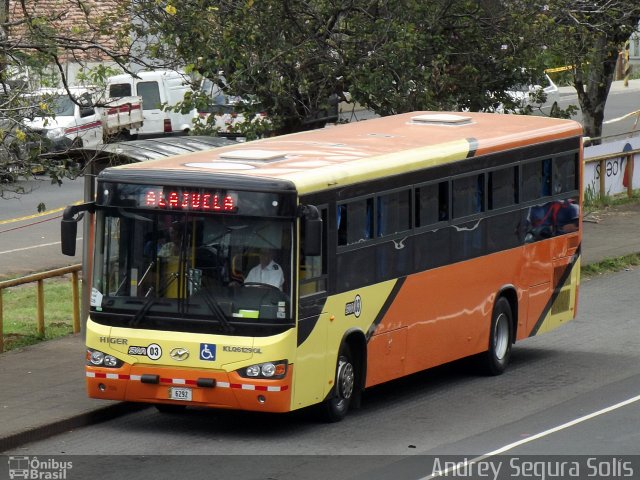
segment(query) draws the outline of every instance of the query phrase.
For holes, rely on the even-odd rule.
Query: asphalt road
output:
[[[473,373],[473,362],[465,360],[368,390],[362,407],[337,424],[320,424],[309,410],[286,415],[261,415],[238,412],[192,410],[178,416],[164,415],[151,408],[123,417],[24,446],[9,455],[71,455],[78,461],[76,471],[108,478],[145,475],[160,478],[259,478],[263,479],[366,478],[416,479],[431,476],[433,459],[452,454],[464,458],[512,458],[504,455],[562,455],[615,456],[640,455],[640,320],[636,312],[640,269],[603,276],[582,283],[578,319],[552,333],[522,341],[514,349],[511,368],[500,377],[481,377]],[[78,457],[74,455],[107,455],[103,457]],[[640,478],[639,464],[632,477]]]
[[[47,177],[37,177],[32,180],[20,182],[28,193],[22,194],[7,194],[6,198],[0,199],[0,278],[12,275],[16,276],[82,262],[79,247],[77,257],[63,257],[60,250],[60,220],[63,208],[83,199],[83,179],[65,180],[61,186],[54,184]],[[46,207],[44,214],[38,213],[38,206],[41,202]],[[78,231],[83,232],[80,225]]]

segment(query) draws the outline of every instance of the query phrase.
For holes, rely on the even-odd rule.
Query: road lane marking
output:
[[[640,401],[640,395],[639,395],[586,415],[531,436],[504,446],[500,448],[469,460],[465,460],[465,463],[461,462],[452,467],[419,479],[420,480],[428,480],[453,474],[462,467],[482,461],[488,458],[502,454],[517,447],[547,436],[562,430],[566,429],[594,418],[634,403]]]
[[[0,252],[0,255],[8,254],[37,248],[53,246],[62,244],[60,240],[56,242],[48,243],[31,246],[27,247],[23,247],[15,249]],[[82,237],[78,237],[76,241],[78,241],[82,240]]]
[[[4,220],[0,220],[0,225],[18,222],[32,219],[60,212],[65,210],[66,206],[64,207],[60,207],[55,209],[49,210],[35,214],[30,215],[17,218],[10,219]],[[83,202],[78,200],[71,205],[77,205]]]

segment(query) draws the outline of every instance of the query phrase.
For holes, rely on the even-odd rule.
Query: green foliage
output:
[[[613,0],[606,2],[606,7],[602,7],[602,2],[584,0],[579,2],[572,0],[557,0],[553,2],[541,1],[531,2],[531,11],[535,13],[540,38],[547,43],[549,57],[559,65],[574,66],[564,75],[570,75],[570,83],[575,86],[583,116],[583,123],[586,135],[595,139],[601,136],[605,105],[611,83],[613,80],[619,51],[624,43],[638,26],[640,19],[640,4],[634,0]]]
[[[20,49],[0,43],[0,85],[5,85],[19,77],[27,85],[38,77],[39,85],[58,84],[64,77],[63,60],[92,51],[108,56],[123,71],[131,65],[178,66],[195,78],[218,82],[226,95],[234,98],[244,120],[234,121],[231,129],[248,138],[314,128],[336,119],[336,102],[349,98],[382,115],[418,110],[492,111],[499,107],[524,114],[537,113],[536,104],[521,109],[506,91],[551,66],[574,65],[574,69],[557,75],[556,82],[576,85],[587,135],[597,137],[602,124],[602,114],[619,47],[637,25],[640,18],[640,4],[631,0],[609,0],[603,9],[600,2],[585,0],[530,1],[526,0],[402,0],[395,2],[372,2],[368,0],[142,0],[115,3],[113,11],[99,17],[88,2],[61,0],[59,4],[80,10],[80,20],[70,28],[61,29],[56,12],[39,12],[20,21],[25,33]],[[0,127],[11,138],[0,157],[0,177],[14,175],[16,161],[20,172],[27,175],[39,165],[57,181],[65,174],[59,163],[49,165],[37,159],[28,148],[28,133],[20,130],[19,113]],[[83,83],[101,84],[115,71],[105,65],[79,75]],[[188,98],[177,109],[190,112],[194,105],[206,112],[215,107],[215,98]],[[214,133],[222,129],[213,114],[195,128],[196,132]],[[563,110],[555,109],[550,115],[567,118],[576,113],[575,107]],[[13,112],[17,95],[10,95],[10,100],[0,106],[0,111]],[[106,38],[116,42],[115,46],[103,44]],[[266,110],[267,121],[256,114]]]
[[[34,96],[33,92],[42,87],[60,88],[69,84],[65,62],[76,60],[84,62],[99,53],[101,58],[109,58],[117,63],[128,62],[131,56],[122,54],[127,51],[122,34],[122,4],[111,14],[97,19],[92,2],[79,2],[75,0],[63,0],[45,3],[35,0],[23,10],[17,5],[13,5],[9,11],[12,16],[8,19],[0,10],[0,36],[6,40],[0,42],[0,197],[23,192],[22,186],[14,180],[38,174],[48,175],[54,183],[61,183],[63,179],[74,175],[61,160],[49,160],[39,155],[49,147],[49,140],[38,131],[29,129],[24,121],[38,117],[44,119],[44,126],[50,125],[54,117],[50,101],[42,96]],[[81,83],[101,84],[108,75],[114,74],[114,68],[104,65],[99,65],[91,69],[86,69],[78,77]],[[103,44],[107,38],[116,40],[116,48]],[[73,18],[73,23],[65,22],[64,18]],[[79,14],[72,17],[71,12]],[[125,40],[130,44],[131,38]]]
[[[597,262],[581,267],[581,276],[586,279],[594,278],[594,276],[617,272],[624,270],[629,270],[640,265],[640,254],[631,254],[626,256],[607,258],[599,262]]]
[[[512,85],[523,82],[530,68],[541,72],[543,51],[536,39],[538,32],[521,7],[510,9],[497,0],[438,0],[390,2],[344,1],[263,0],[191,1],[166,3],[153,0],[137,0],[135,5],[147,21],[137,34],[152,35],[160,39],[154,46],[153,55],[185,65],[187,69],[215,81],[222,71],[225,78],[225,93],[242,97],[254,95],[267,112],[277,133],[301,130],[322,124],[322,119],[348,91],[351,98],[382,115],[422,109],[493,110],[499,103],[513,110],[513,99],[504,93]]]
[[[79,85],[102,87],[106,87],[108,77],[123,73],[123,69],[104,64],[99,64],[88,68],[86,67],[80,70],[76,77]]]

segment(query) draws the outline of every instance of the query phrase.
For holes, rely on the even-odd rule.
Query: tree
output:
[[[37,168],[57,182],[75,173],[59,161],[49,161],[39,156],[42,145],[47,142],[39,133],[25,128],[23,120],[29,117],[55,118],[54,113],[46,96],[31,95],[39,87],[63,87],[68,89],[71,65],[83,72],[76,77],[94,83],[103,79],[114,70],[109,65],[128,71],[131,63],[135,58],[132,54],[133,38],[130,19],[125,13],[130,6],[129,0],[4,0],[0,5],[0,180],[0,195],[22,191],[20,185],[9,182],[18,176],[29,175]]]
[[[289,0],[234,0],[212,1],[203,0],[169,1],[160,5],[154,0],[134,0],[134,9],[144,21],[138,24],[138,34],[146,33],[158,39],[155,55],[183,64],[188,72],[195,72],[217,83],[230,95],[257,98],[261,107],[271,113],[275,130],[280,134],[310,127],[305,122],[316,117],[329,107],[333,95],[343,91],[344,65],[334,45],[334,37],[339,30],[341,17],[352,2],[313,1]]]
[[[350,93],[363,104],[381,114],[390,114],[423,109],[442,110],[492,110],[501,103],[509,110],[515,109],[514,100],[504,92],[514,85],[526,82],[531,73],[530,69],[540,70],[538,44],[531,41],[532,31],[527,21],[520,13],[506,9],[497,1],[437,0],[423,1],[375,2],[371,8],[355,10],[348,18],[346,49],[350,73]]]
[[[355,0],[198,0],[158,2],[154,0],[134,0],[135,10],[144,21],[137,25],[158,40],[156,54],[164,58],[170,58],[214,81],[224,78],[220,85],[234,95],[254,95],[274,119],[277,134],[309,128],[308,119],[316,118],[347,90],[353,99],[382,115],[420,109],[492,109],[499,102],[511,107],[512,101],[503,91],[524,79],[523,62],[533,45],[523,34],[528,24],[522,16],[506,13],[499,0],[406,0],[395,2]]]
[[[638,27],[640,19],[640,3],[634,0],[615,0],[599,1],[577,0],[556,0],[552,2],[523,2],[520,8],[530,8],[531,15],[540,31],[539,37],[546,40],[551,55],[565,65],[573,66],[572,73],[572,82],[576,89],[583,118],[584,134],[595,139],[595,143],[599,143],[598,138],[602,136],[602,130],[606,100],[614,77],[618,53],[625,42]]]

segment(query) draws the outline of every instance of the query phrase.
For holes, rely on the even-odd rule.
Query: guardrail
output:
[[[30,275],[23,277],[0,282],[0,353],[4,352],[3,303],[3,298],[2,296],[4,289],[12,287],[36,282],[37,293],[36,302],[37,315],[36,315],[38,334],[44,335],[45,331],[44,314],[45,305],[44,292],[44,280],[71,274],[72,290],[73,316],[73,332],[77,334],[80,330],[80,307],[79,284],[79,273],[82,269],[80,264],[70,266]]]
[[[584,159],[584,164],[597,162],[600,164],[599,187],[599,194],[601,201],[606,197],[605,182],[605,177],[604,173],[606,168],[605,164],[607,160],[615,159],[623,157],[627,157],[628,166],[627,177],[627,195],[630,199],[633,195],[633,180],[634,160],[634,156],[640,153],[640,149],[636,149],[623,152],[616,152]]]

